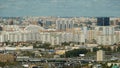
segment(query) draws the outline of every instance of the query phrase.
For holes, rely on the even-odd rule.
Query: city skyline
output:
[[[120,1],[118,0],[113,0],[115,1],[111,0],[75,0],[77,1],[71,0],[28,0],[30,1],[26,0],[1,0],[0,3],[0,16],[120,16],[120,9],[119,5]]]

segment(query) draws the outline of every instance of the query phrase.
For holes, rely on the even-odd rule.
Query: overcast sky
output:
[[[120,16],[120,0],[0,0],[0,16]]]

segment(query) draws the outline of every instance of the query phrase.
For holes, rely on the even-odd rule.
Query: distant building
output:
[[[73,18],[61,17],[34,17],[29,16],[31,17],[24,17],[21,19],[20,20],[18,19],[12,18],[14,19],[9,19],[9,17],[6,19],[0,19],[0,41],[1,45],[5,42],[26,42],[39,41],[43,43],[50,43],[52,45],[61,45],[61,43],[68,42],[73,42],[77,44],[90,44],[107,45],[113,45],[119,43],[120,43],[120,18],[110,18],[110,20],[109,21],[109,17],[99,17],[95,18],[91,17],[77,17]],[[116,25],[108,26],[111,24],[109,24],[110,22],[114,23],[118,23]]]
[[[110,26],[98,26],[100,27],[96,27],[97,36],[96,34],[97,38],[97,44],[102,45],[112,45],[116,43],[116,39],[114,27]]]
[[[56,29],[60,31],[65,31],[70,30],[74,28],[74,20],[70,19],[63,19],[65,18],[56,20]]]
[[[97,61],[104,61],[104,57],[105,53],[103,50],[98,50],[97,53]]]
[[[115,31],[116,39],[116,43],[120,43],[120,31]]]
[[[97,20],[97,25],[100,26],[109,26],[110,25],[109,18],[110,17],[98,17]]]

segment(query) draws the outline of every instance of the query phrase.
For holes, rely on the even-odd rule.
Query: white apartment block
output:
[[[116,38],[115,31],[113,26],[100,26],[96,28],[96,32],[98,32],[96,36],[98,38],[96,39],[98,44],[101,45],[112,45],[116,43]]]
[[[33,25],[29,25],[24,28],[21,29],[19,26],[15,25],[9,25],[3,26],[3,31],[0,32],[0,42],[4,42],[8,41],[13,42],[20,42],[37,41],[41,41],[43,43],[48,42],[52,44],[53,45],[59,45],[63,42],[75,42],[86,43],[85,39],[90,41],[94,39],[95,40],[96,40],[98,45],[112,45],[116,43],[120,42],[120,31],[115,31],[114,27],[112,26],[98,26],[94,28],[96,29],[92,30],[87,30],[89,29],[85,26],[84,26],[81,28],[73,28],[74,20],[70,19],[71,20],[67,19],[60,19],[59,21],[59,18],[56,22],[56,28],[57,30],[53,31],[48,31],[42,27],[41,26]],[[69,31],[65,30],[61,31],[58,31],[62,29],[69,29],[71,30]],[[63,26],[67,26],[65,28]],[[61,24],[62,26],[60,26]]]
[[[60,31],[66,31],[70,30],[74,28],[74,20],[70,19],[63,18],[61,19],[57,19],[56,22],[56,29]]]

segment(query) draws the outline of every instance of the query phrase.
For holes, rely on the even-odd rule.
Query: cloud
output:
[[[0,5],[0,9],[4,9],[8,7],[8,5],[2,5],[4,4]]]
[[[7,15],[6,13],[10,14],[8,15],[13,15],[11,14],[12,12],[14,16],[13,10],[15,13],[16,11],[16,15],[28,15],[26,14],[31,15],[31,14],[38,15],[46,15],[44,16],[51,15],[55,15],[64,16],[69,15],[73,16],[78,15],[84,15],[82,16],[87,15],[85,16],[90,15],[96,15],[107,14],[111,15],[112,14],[116,14],[117,16],[118,12],[119,10],[120,12],[120,6],[119,8],[120,4],[119,5],[120,1],[120,0],[0,0],[0,9],[2,9],[1,14],[3,15]],[[105,11],[104,12],[104,13],[101,12]],[[34,12],[36,13],[33,13]]]
[[[59,1],[57,0],[51,0],[52,3],[57,3]]]
[[[16,2],[18,0],[7,0],[10,2]]]
[[[92,1],[97,2],[99,0],[94,0]]]

